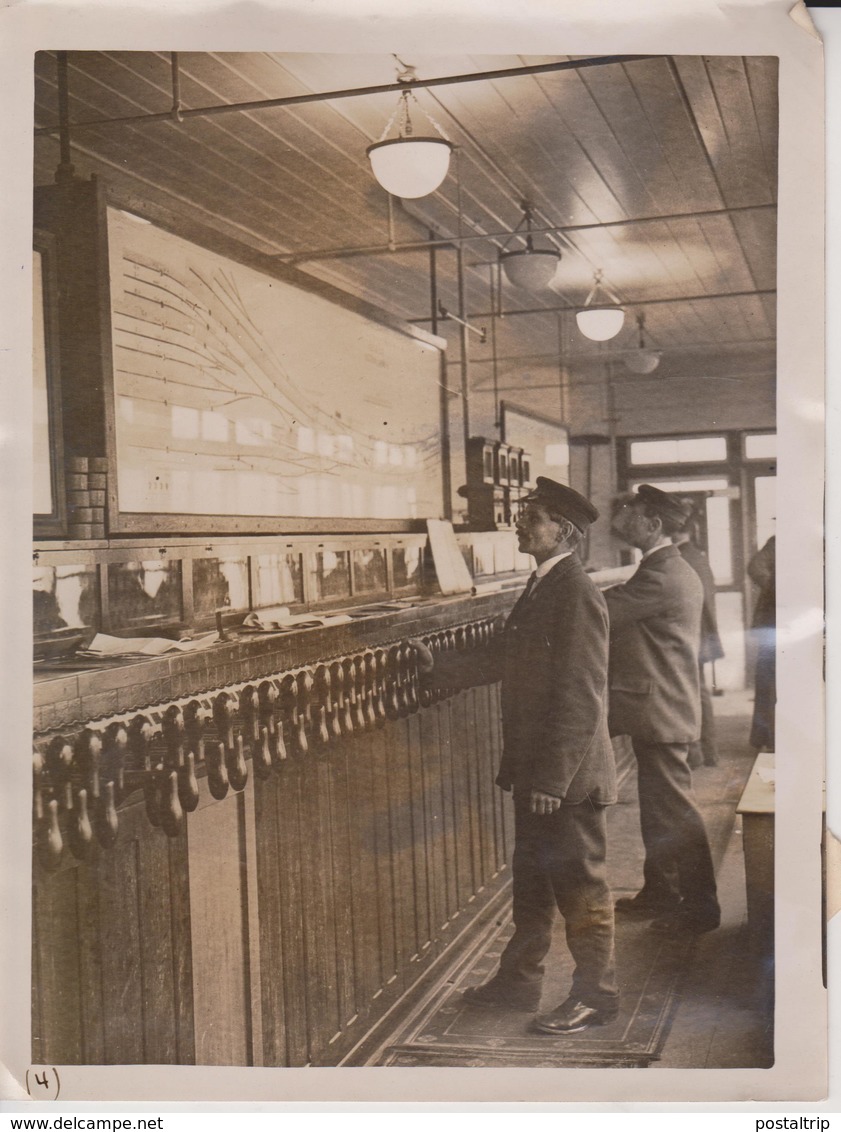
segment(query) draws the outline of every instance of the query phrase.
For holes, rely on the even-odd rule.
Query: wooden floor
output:
[[[468,955],[462,955],[413,1014],[396,1028],[371,1062],[395,1065],[599,1066],[668,1068],[767,1067],[773,1060],[773,980],[770,946],[764,954],[750,947],[747,932],[744,873],[740,825],[735,809],[754,759],[748,744],[750,702],[744,693],[730,693],[716,701],[721,757],[720,765],[695,772],[696,795],[708,829],[716,863],[723,918],[721,929],[685,945],[654,943],[645,924],[621,922],[617,925],[617,957],[624,1004],[617,1024],[563,1039],[528,1035],[528,1015],[472,1011],[460,1004],[459,988],[489,977],[510,926],[504,923],[492,927]],[[640,885],[643,853],[639,832],[634,771],[623,780],[619,804],[610,811],[610,877],[616,896],[634,892]],[[565,998],[571,971],[560,922],[547,966],[542,1007],[546,1009]]]

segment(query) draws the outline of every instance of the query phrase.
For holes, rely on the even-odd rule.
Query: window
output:
[[[764,433],[762,434],[747,434],[744,438],[744,454],[746,459],[775,459],[777,454],[776,433]]]
[[[644,441],[632,441],[629,446],[630,452],[630,464],[635,465],[718,462],[727,460],[727,445],[725,436],[711,436],[707,437],[693,437]]]

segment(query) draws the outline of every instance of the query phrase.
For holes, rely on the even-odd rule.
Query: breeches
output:
[[[615,972],[613,903],[606,875],[606,810],[587,801],[578,805],[563,805],[552,815],[531,814],[528,797],[515,799],[515,846],[513,860],[513,916],[515,931],[500,960],[500,973],[515,980],[538,981],[543,977],[543,961],[550,947],[556,907],[564,917],[567,946],[575,962],[572,989],[574,997],[592,1006],[613,1005],[618,995]]]

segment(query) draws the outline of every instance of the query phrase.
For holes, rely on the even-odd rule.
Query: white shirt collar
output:
[[[667,546],[673,545],[670,538],[667,538],[642,554],[640,561],[643,561],[655,552]]]
[[[547,559],[536,568],[535,575],[538,580],[544,577],[557,563],[571,555],[573,551],[567,551]]]

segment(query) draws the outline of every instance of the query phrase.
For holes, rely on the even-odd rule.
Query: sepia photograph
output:
[[[821,721],[797,718],[820,699],[819,641],[798,612],[820,575],[814,530],[801,590],[790,594],[799,495],[809,520],[822,490],[819,430],[801,460],[798,397],[814,386],[814,361],[804,356],[801,385],[781,328],[797,311],[782,304],[781,120],[792,78],[772,38],[694,54],[642,33],[611,51],[486,50],[461,29],[450,38],[328,42],[320,51],[203,44],[57,46],[47,33],[31,56],[32,705],[30,1063],[37,1067],[212,1067],[255,1070],[606,1070],[651,1096],[682,1070],[766,1071],[771,1095],[794,1040],[780,1004],[821,1002]],[[800,865],[808,956],[799,964],[789,866],[781,864],[778,810],[804,801]],[[825,1074],[825,1036],[817,1026],[800,1052]],[[801,747],[803,797],[792,791],[794,737]],[[681,1099],[704,1100],[704,1075],[692,1077]],[[735,1072],[721,1095],[746,1100]]]

